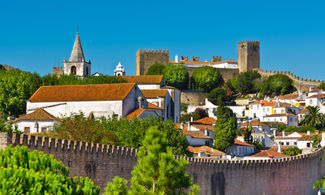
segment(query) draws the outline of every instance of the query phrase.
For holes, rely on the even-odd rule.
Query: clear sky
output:
[[[54,65],[61,65],[64,58],[69,58],[78,28],[86,60],[91,59],[92,63],[92,73],[99,72],[112,75],[116,65],[120,60],[125,67],[127,75],[135,75],[136,51],[141,48],[162,49],[170,49],[170,59],[173,59],[175,54],[186,56],[199,56],[202,60],[206,59],[210,60],[213,55],[222,56],[223,59],[237,59],[237,42],[245,40],[260,40],[261,68],[276,70],[288,70],[300,76],[315,79],[325,79],[325,65],[324,60],[325,48],[325,0],[298,1],[282,0],[265,1],[259,0],[226,0],[200,1],[186,0],[182,1],[172,0],[132,0],[80,1],[57,0],[53,1],[45,0],[38,1],[32,0],[13,0],[7,1],[1,0],[0,5],[1,10],[0,23],[0,64],[6,64],[43,75],[51,72]]]

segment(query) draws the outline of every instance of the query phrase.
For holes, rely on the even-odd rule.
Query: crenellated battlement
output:
[[[256,70],[263,76],[271,76],[276,74],[280,74],[285,75],[292,79],[295,83],[295,87],[298,89],[303,89],[301,90],[309,91],[309,88],[312,87],[316,87],[320,85],[322,83],[324,83],[324,80],[321,80],[309,79],[298,76],[289,71],[281,71],[269,70],[257,69],[253,69]]]
[[[154,64],[156,63],[165,64],[167,65],[169,62],[169,50],[167,49],[168,50],[162,49],[164,50],[159,49],[153,50],[155,49],[143,49],[145,50],[139,49],[136,54],[136,75],[145,75],[147,72],[149,67]]]
[[[142,54],[142,53],[145,54],[158,54],[169,55],[169,49],[165,50],[166,49],[158,49],[160,50],[156,49],[143,49],[145,50],[139,49],[138,52]]]
[[[312,153],[279,159],[265,160],[216,160],[197,158],[175,156],[176,159],[186,159],[189,163],[186,171],[193,176],[193,182],[199,185],[201,189],[200,194],[263,194],[264,191],[268,194],[292,194],[313,194],[312,186],[314,182],[325,175],[325,161],[321,160],[325,150],[325,146]],[[130,148],[111,145],[99,144],[69,140],[30,135],[23,135],[8,133],[0,133],[0,148],[4,148],[9,145],[24,145],[33,150],[38,150],[48,154],[52,154],[57,160],[61,161],[70,168],[69,176],[73,177],[76,176],[89,177],[98,185],[104,189],[108,181],[112,181],[116,175],[129,180],[133,169],[137,162],[136,154],[137,150]]]

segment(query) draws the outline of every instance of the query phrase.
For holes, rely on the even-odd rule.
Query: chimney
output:
[[[138,101],[138,108],[143,108],[143,107],[142,103],[143,99],[140,95],[137,99]]]
[[[310,135],[310,131],[308,129],[307,134],[308,135]]]
[[[282,131],[282,137],[285,137],[285,131]]]
[[[178,55],[176,53],[175,58],[175,63],[178,63]]]
[[[191,131],[191,122],[188,122],[188,131]]]
[[[184,123],[181,123],[180,126],[181,130],[184,130]]]
[[[190,122],[193,122],[193,117],[191,117],[190,120]]]
[[[208,135],[208,131],[206,130],[204,130],[204,133],[207,137]]]
[[[277,152],[281,153],[281,147],[280,143],[276,142],[278,146],[278,151]]]

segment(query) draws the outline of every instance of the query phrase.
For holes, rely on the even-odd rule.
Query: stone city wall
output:
[[[208,93],[201,91],[194,91],[188,90],[185,90],[181,91],[181,103],[185,103],[190,105],[193,106],[201,106],[205,104],[205,100],[207,97]]]
[[[200,194],[239,194],[262,195],[260,194],[273,195],[284,194],[288,195],[305,194],[316,194],[316,191],[312,189],[313,183],[321,178],[325,175],[325,162],[322,158],[324,153],[325,148],[321,148],[314,153],[273,160],[251,160],[229,161],[221,160],[217,161],[193,158],[185,158],[190,162],[186,171],[192,175],[194,183],[199,184],[201,189]],[[107,182],[112,181],[115,175],[129,180],[131,177],[131,172],[136,162],[136,154],[137,150],[124,147],[89,143],[35,136],[6,133],[0,133],[0,148],[4,148],[8,145],[24,145],[33,150],[38,150],[53,155],[56,159],[61,161],[70,168],[70,176],[86,176],[90,178],[103,190]]]

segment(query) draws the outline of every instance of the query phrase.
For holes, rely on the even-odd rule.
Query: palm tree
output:
[[[301,122],[303,125],[308,126],[312,126],[318,129],[324,127],[325,125],[325,115],[321,113],[320,112],[320,107],[316,106],[315,107],[311,106],[307,106],[306,109],[308,110],[308,114],[306,114],[304,118]]]

